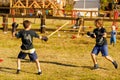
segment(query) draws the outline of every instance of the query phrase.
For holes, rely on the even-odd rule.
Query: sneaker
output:
[[[39,75],[40,75],[43,73],[41,72],[36,73]]]
[[[19,74],[20,72],[20,70],[17,70],[16,74]]]
[[[94,69],[98,69],[99,65],[98,67],[98,64],[95,64],[94,67]]]
[[[112,62],[115,68],[117,69],[118,67],[118,63],[117,65],[116,61],[114,61]]]

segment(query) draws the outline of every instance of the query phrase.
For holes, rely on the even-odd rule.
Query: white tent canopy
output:
[[[100,0],[73,0],[75,1],[74,10],[87,10],[94,11],[92,10],[97,11],[98,11],[100,6]],[[90,13],[88,13],[88,16],[90,16]],[[96,14],[96,13],[95,12],[95,14]],[[93,15],[94,15],[94,14],[93,13]]]
[[[76,2],[74,6],[74,8],[86,9],[91,8],[99,8],[100,4],[100,0],[73,0]]]

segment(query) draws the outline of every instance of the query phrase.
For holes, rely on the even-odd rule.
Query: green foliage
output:
[[[109,1],[107,2],[114,3],[115,0],[106,0]]]
[[[66,3],[65,10],[72,10],[73,9],[74,1],[72,0],[66,0]]]
[[[109,1],[107,0],[101,0],[101,3],[107,3]]]
[[[73,9],[73,5],[67,4],[65,8],[65,10],[72,10]]]
[[[99,8],[104,11],[106,9],[104,8],[108,6],[108,3],[114,3],[114,0],[101,0],[100,3],[101,7]]]
[[[107,7],[108,1],[106,0],[101,0],[100,5],[101,5],[100,9],[103,10],[105,10],[106,5]]]

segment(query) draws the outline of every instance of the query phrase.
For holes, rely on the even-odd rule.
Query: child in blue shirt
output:
[[[111,31],[110,44],[112,45],[113,43],[113,47],[116,43],[116,34],[117,34],[115,26],[113,25],[111,28],[112,31]]]

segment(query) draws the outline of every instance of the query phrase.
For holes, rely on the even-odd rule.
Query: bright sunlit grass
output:
[[[63,30],[70,29],[71,25],[66,25],[69,27],[61,29],[64,31],[61,31],[60,31],[51,37],[49,38],[48,42],[46,42],[36,39],[34,39],[34,46],[36,49],[37,54],[40,62],[43,73],[42,75],[36,75],[37,71],[36,64],[31,62],[30,63],[27,56],[26,59],[27,60],[22,60],[22,62],[21,66],[22,70],[20,74],[18,76],[16,73],[17,65],[16,63],[18,52],[19,54],[21,42],[20,39],[12,38],[11,35],[11,31],[7,31],[9,32],[6,34],[3,33],[1,29],[0,32],[0,59],[1,59],[5,60],[1,63],[0,64],[0,80],[119,80],[120,78],[120,71],[119,67],[116,71],[111,63],[101,56],[101,54],[98,55],[98,61],[100,68],[99,70],[92,70],[93,64],[90,54],[91,51],[94,45],[94,39],[88,37],[87,38],[85,33],[85,35],[80,37],[81,38],[73,39],[71,38],[72,36],[77,34],[77,32],[67,31],[65,31]],[[108,39],[107,37],[108,41],[109,54],[120,64],[120,51],[119,47],[120,43],[119,39],[119,35],[118,34],[117,43],[114,48],[112,45],[109,45],[109,36]],[[61,25],[65,23],[65,21],[62,21],[62,19],[60,23],[58,19],[56,22],[55,20],[54,25],[51,20],[48,20],[46,24],[48,26],[46,27],[54,30],[50,31],[52,30],[48,30],[46,34],[40,34],[40,32],[39,31],[35,31],[40,35],[48,35],[53,32],[56,28],[56,25]],[[33,29],[39,29],[39,19],[38,21],[37,19],[36,24],[33,24]],[[87,23],[85,25],[90,26],[88,25],[93,26],[93,21],[90,25],[89,22],[85,22]],[[88,28],[84,29],[87,31],[90,29]],[[109,24],[106,23],[104,24],[109,26],[110,24]],[[22,25],[18,28],[22,29]],[[20,19],[17,20],[21,20],[20,23],[23,21]],[[93,28],[89,30],[92,31]],[[60,34],[60,37],[57,35]],[[109,29],[108,27],[108,31],[110,31]],[[11,28],[10,25],[9,28]]]

